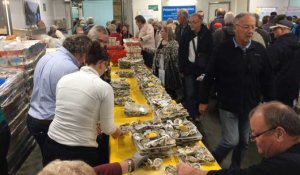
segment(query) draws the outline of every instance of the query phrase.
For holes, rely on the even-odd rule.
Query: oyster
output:
[[[150,167],[151,168],[159,169],[162,165],[163,161],[161,158],[156,158],[153,160],[152,160],[148,158],[147,161],[146,166]]]
[[[166,174],[167,175],[177,175],[177,168],[176,167],[172,165],[167,165],[169,166],[166,166],[164,170]]]

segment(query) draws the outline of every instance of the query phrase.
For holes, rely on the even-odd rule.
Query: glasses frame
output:
[[[255,135],[252,135],[252,132],[249,133],[249,140],[252,141],[253,141],[257,138],[267,133],[276,129],[277,127],[278,126],[274,127],[273,127],[266,130]]]
[[[255,25],[252,29],[252,26],[244,26],[239,24],[235,24],[240,27],[244,30],[248,31],[251,30],[255,30],[256,28],[256,27]]]

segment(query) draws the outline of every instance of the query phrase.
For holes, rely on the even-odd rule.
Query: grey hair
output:
[[[112,32],[116,32],[116,30],[117,28],[115,24],[109,24],[107,28],[108,28],[108,29],[112,34]]]
[[[224,17],[224,21],[225,25],[227,25],[234,24],[235,16],[233,12],[230,11],[226,13]]]
[[[300,136],[300,118],[294,110],[288,106],[283,104],[283,103],[275,101],[271,101],[273,102],[268,102],[260,105],[253,109],[250,113],[250,118],[252,117],[254,113],[258,112],[262,112],[263,115],[265,120],[265,123],[269,128],[280,127],[284,128],[287,133],[292,136]]]
[[[191,15],[190,18],[195,16],[200,20],[198,21],[203,21],[202,17],[197,13],[195,13]]]
[[[94,170],[91,166],[84,162],[79,160],[55,160],[51,162],[41,170],[38,174],[39,175],[57,175],[55,174],[64,175],[96,175],[95,171]]]
[[[239,23],[240,19],[246,16],[252,16],[254,19],[255,21],[255,18],[253,14],[251,13],[241,13],[237,15],[236,14],[234,21],[233,25],[234,24],[235,25]]]
[[[63,47],[67,50],[74,55],[76,53],[80,54],[80,55],[88,53],[92,44],[92,43],[91,39],[87,36],[86,35],[82,35],[78,34],[79,35],[73,35],[69,37],[66,38],[63,43]]]
[[[162,26],[162,27],[165,31],[166,32],[168,37],[168,41],[174,40],[175,39],[175,35],[171,27],[170,27],[166,25]]]
[[[108,33],[104,26],[98,25],[93,27],[92,27],[88,33],[88,37],[94,41],[98,41],[99,35],[100,33],[107,34],[108,34]]]
[[[188,19],[188,13],[186,9],[181,9],[177,12],[179,13],[181,17]]]

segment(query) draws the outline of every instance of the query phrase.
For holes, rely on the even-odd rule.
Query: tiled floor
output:
[[[203,131],[202,131],[205,137],[205,139],[203,140],[207,147],[211,150],[218,144],[220,137],[221,132],[220,130],[220,126],[218,118],[217,113],[215,110],[211,109],[207,115],[203,118],[202,123],[203,127]],[[39,149],[37,145],[36,147],[27,159],[23,165],[18,172],[17,175],[36,175],[38,171],[42,169],[41,158],[40,150]],[[254,164],[259,162],[261,160],[261,156],[259,156],[257,152],[256,147],[254,144],[250,143],[248,152],[246,154],[245,159],[242,165],[242,167],[247,167]],[[231,156],[228,156],[223,162],[221,166],[224,168],[228,167],[230,163],[230,160]]]

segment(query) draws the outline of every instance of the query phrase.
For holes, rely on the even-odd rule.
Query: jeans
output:
[[[194,117],[198,115],[199,114],[198,107],[198,103],[197,99],[198,95],[199,83],[194,75],[186,75],[184,81],[185,100],[185,107],[187,110],[189,114],[189,116]]]
[[[233,148],[233,151],[230,168],[240,168],[242,160],[244,156],[247,149],[248,149],[249,137],[250,128],[249,123],[248,113],[242,114],[244,115],[238,114],[236,114],[225,110],[219,109],[220,119],[221,121],[222,137],[220,142],[216,148],[212,153],[218,163],[221,163],[222,161]]]
[[[42,154],[43,160],[44,163],[44,158],[43,149],[46,137],[47,137],[47,134],[50,124],[51,123],[47,124],[43,124],[39,123],[32,117],[28,114],[27,121],[27,127],[31,135],[33,135],[34,138],[38,144],[40,148]]]
[[[103,133],[102,134],[97,136],[97,140],[98,146],[97,151],[100,156],[99,157],[99,164],[104,164],[109,163],[109,155],[110,151],[109,146],[109,135],[107,135]]]
[[[6,157],[8,152],[10,140],[10,131],[7,123],[5,121],[1,123],[0,124],[0,175],[8,175],[8,166],[7,159]]]

